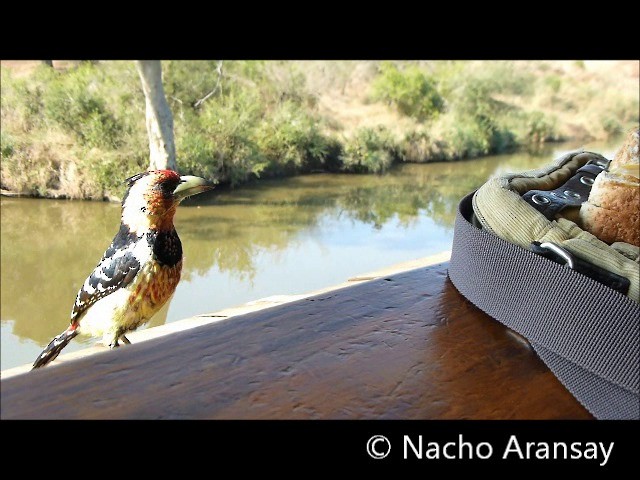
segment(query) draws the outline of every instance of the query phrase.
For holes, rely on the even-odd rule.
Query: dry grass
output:
[[[603,127],[603,115],[612,105],[621,104],[630,99],[637,102],[640,85],[640,62],[624,60],[620,61],[585,61],[582,68],[580,62],[568,61],[513,62],[516,70],[531,73],[541,80],[534,98],[514,95],[496,96],[517,107],[538,110],[557,119],[558,135],[566,140],[606,140],[610,135]],[[303,64],[301,68],[309,68],[310,84],[319,99],[320,113],[331,120],[345,135],[349,136],[360,127],[372,127],[382,124],[399,136],[420,127],[415,120],[402,115],[387,105],[370,103],[370,84],[376,73],[375,62],[350,62],[333,65],[328,62],[310,62],[309,66]],[[557,76],[561,82],[560,90],[554,93],[551,88],[545,88],[544,79],[551,75]],[[631,102],[628,110],[635,113],[635,118],[621,118],[621,130],[625,130],[637,120],[637,114]],[[431,126],[437,131],[440,125]]]

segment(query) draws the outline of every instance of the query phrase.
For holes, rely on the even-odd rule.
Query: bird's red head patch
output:
[[[174,197],[174,191],[181,182],[179,174],[171,170],[154,170],[140,173],[128,178],[126,182],[128,188],[122,202],[122,219],[133,230],[173,228],[173,217],[178,203]]]
[[[139,181],[149,180],[149,184],[157,186],[165,184],[174,184],[176,187],[180,182],[180,177],[178,173],[172,170],[152,170],[139,173],[128,178],[124,181],[129,189]]]

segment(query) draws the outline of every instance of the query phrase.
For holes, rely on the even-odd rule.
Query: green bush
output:
[[[495,99],[494,95],[500,91],[500,84],[478,78],[479,79],[470,79],[460,87],[455,103],[456,107],[455,110],[458,115],[467,116],[475,119],[479,122],[495,122],[497,118],[501,117],[511,111],[513,107],[503,101]]]
[[[494,122],[513,111],[515,107],[500,99],[499,96],[510,95],[529,96],[535,91],[535,77],[516,71],[510,62],[494,62],[483,66],[483,68],[476,70],[471,69],[463,71],[448,81],[447,89],[450,93],[450,101],[455,106],[454,110],[458,114],[467,115],[480,120],[487,119]]]
[[[433,137],[428,133],[423,131],[409,131],[399,145],[400,156],[403,161],[413,163],[420,163],[449,160],[446,153],[447,143],[441,139],[437,139]]]
[[[75,69],[55,76],[42,94],[45,115],[47,119],[61,126],[66,130],[75,134],[84,145],[97,148],[116,149],[122,144],[122,136],[126,127],[117,119],[107,105],[99,87],[101,80],[98,70],[93,64],[84,64]]]
[[[177,122],[176,128],[177,148],[181,169],[187,173],[192,173],[235,185],[245,182],[259,174],[266,166],[266,162],[259,152],[252,138],[252,133],[255,126],[256,118],[259,114],[256,104],[252,102],[250,96],[235,96],[229,100],[236,106],[225,105],[225,100],[216,99],[207,105],[205,110],[190,123]]]
[[[535,77],[516,70],[511,62],[482,63],[482,68],[477,68],[472,64],[463,69],[454,70],[454,74],[444,79],[443,88],[447,95],[448,102],[452,105],[448,127],[444,130],[443,138],[447,145],[446,159],[456,159],[509,151],[518,146],[521,138],[527,135],[518,133],[521,113],[518,108],[503,99],[505,95],[531,95],[535,88]]]
[[[562,79],[556,75],[549,75],[544,78],[544,82],[554,94],[558,93],[562,85]]]
[[[413,66],[401,71],[394,65],[390,63],[383,63],[380,68],[380,75],[373,80],[373,100],[384,101],[396,105],[399,111],[405,115],[415,118],[420,122],[435,117],[444,110],[444,100],[437,90],[435,81],[428,77],[418,68]]]
[[[191,108],[196,102],[204,97],[215,88],[218,83],[219,77],[217,70],[218,61],[165,61],[162,63],[163,71],[163,85],[167,99],[174,113]],[[223,83],[223,92],[225,86]]]
[[[308,171],[324,168],[326,158],[329,153],[329,139],[320,132],[316,120],[307,114],[298,106],[291,102],[285,102],[268,121],[261,122],[256,132],[256,144],[268,163],[265,174],[273,176],[286,175],[301,171]]]
[[[491,146],[485,130],[478,123],[460,121],[455,124],[454,128],[447,133],[446,137],[449,147],[449,158],[455,159],[472,158],[488,154],[491,150]]]
[[[5,133],[4,130],[0,130],[0,154],[4,160],[5,159],[12,156],[14,152],[15,148],[15,142],[13,138],[9,133]]]
[[[489,137],[490,153],[502,153],[511,151],[518,147],[518,144],[516,134],[512,131],[505,127],[497,127],[490,131]]]
[[[218,90],[197,109],[185,107],[189,112],[178,116],[175,122],[177,145],[181,169],[190,173],[203,175],[235,186],[258,177],[282,176],[322,169],[334,169],[337,157],[335,141],[322,133],[312,107],[314,102],[304,89],[304,77],[281,65],[261,62],[233,62],[225,68]],[[212,64],[200,62],[198,68],[209,68],[210,84],[215,85],[219,77]],[[181,64],[172,68],[173,75],[179,75],[186,66]],[[203,97],[207,93],[202,89],[190,97],[191,102],[198,96]]]
[[[620,135],[624,130],[620,122],[614,117],[608,117],[602,120],[602,127],[609,137],[614,137]]]
[[[103,196],[113,195],[119,197],[123,195],[125,191],[125,186],[124,179],[136,173],[144,171],[148,168],[148,158],[145,152],[139,152],[136,154],[128,154],[124,152],[113,151],[105,153],[96,149],[92,149],[86,153],[80,164],[82,171],[90,173],[91,180],[95,182],[103,192]]]
[[[42,125],[42,118],[41,114],[42,106],[42,89],[39,82],[31,82],[25,79],[20,79],[14,78],[9,71],[3,69],[1,79],[1,90],[2,106],[1,110],[3,127],[9,125],[24,132],[28,132]]]
[[[383,173],[391,166],[397,155],[397,147],[391,135],[385,127],[379,127],[375,129],[365,127],[357,130],[353,136],[345,142],[344,150],[340,158],[342,163],[342,170],[346,172],[355,173]]]
[[[533,111],[526,116],[527,120],[527,139],[529,143],[542,143],[549,140],[553,140],[556,136],[555,127],[555,120],[547,117],[543,112],[537,111]]]

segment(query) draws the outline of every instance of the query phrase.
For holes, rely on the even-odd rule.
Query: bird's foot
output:
[[[109,348],[111,349],[118,348],[120,345],[119,341],[120,341],[124,344],[130,345],[131,343],[128,338],[124,335],[121,335],[115,339],[109,344]]]

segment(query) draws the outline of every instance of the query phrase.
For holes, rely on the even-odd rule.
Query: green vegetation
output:
[[[620,73],[613,68],[592,70],[585,62],[508,62],[488,61],[376,62],[224,61],[221,69],[218,61],[163,61],[164,90],[173,113],[179,170],[183,173],[205,176],[233,187],[256,179],[322,171],[354,173],[382,173],[398,162],[448,161],[532,147],[551,141],[616,137],[638,122],[637,68],[628,73],[630,62]],[[53,69],[40,64],[23,73],[3,62],[1,70],[2,127],[0,141],[2,189],[32,195],[75,198],[118,198],[123,192],[122,179],[148,167],[148,149],[143,96],[135,66],[129,61],[71,63],[66,69]]]
[[[352,137],[346,140],[343,150],[343,154],[340,157],[343,171],[354,173],[383,173],[389,168],[398,156],[396,152],[398,148],[392,136],[385,127],[380,126],[375,129],[364,127],[357,130]]]
[[[427,76],[422,70],[415,66],[411,66],[402,71],[394,64],[386,62],[381,65],[379,75],[373,80],[373,99],[381,101],[385,101],[391,104],[395,104],[400,112],[408,116],[413,117],[420,121],[435,117],[444,110],[444,100],[437,90],[435,81]]]

